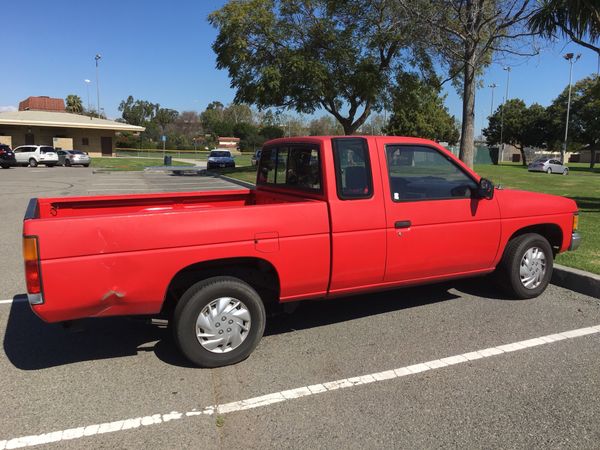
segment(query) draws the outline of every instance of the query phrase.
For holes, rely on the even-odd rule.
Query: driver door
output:
[[[421,145],[394,144],[385,146],[385,151],[380,151],[381,163],[388,175],[388,183],[384,182],[386,209],[387,262],[385,276],[385,282],[395,282],[445,276],[454,276],[487,269],[492,266],[498,248],[501,230],[499,208],[495,198],[487,199],[476,198],[477,181],[444,152],[432,146]]]

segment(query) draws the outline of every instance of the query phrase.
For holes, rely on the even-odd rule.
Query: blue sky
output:
[[[213,99],[226,104],[232,101],[234,93],[230,88],[227,73],[215,69],[215,56],[210,47],[217,33],[206,21],[208,14],[226,3],[221,0],[205,0],[170,2],[114,0],[90,1],[40,0],[7,2],[2,7],[3,32],[0,41],[2,68],[0,72],[0,110],[18,106],[18,102],[34,94],[65,98],[67,94],[78,94],[87,105],[86,79],[90,79],[90,102],[96,106],[96,93],[94,55],[100,52],[100,104],[110,118],[119,117],[118,104],[129,95],[151,101],[173,109],[202,111]],[[547,106],[568,83],[568,63],[560,57],[569,50],[583,55],[574,67],[573,76],[574,81],[596,72],[598,63],[595,54],[573,44],[562,42],[545,48],[540,56],[514,61],[511,74],[509,97],[520,97],[528,104],[536,102]],[[490,109],[491,91],[487,86],[496,82],[494,101],[496,107],[504,96],[506,85],[506,72],[502,70],[502,64],[493,64],[484,75],[485,88],[478,90],[476,100],[476,135],[484,124]],[[461,100],[452,87],[448,86],[447,106],[456,118],[461,118]]]

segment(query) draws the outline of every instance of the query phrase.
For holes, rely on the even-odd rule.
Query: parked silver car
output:
[[[568,175],[569,169],[558,160],[549,158],[539,158],[534,161],[528,165],[528,171],[533,172],[545,172],[549,174],[557,174]]]
[[[57,151],[59,163],[57,164],[64,166],[82,165],[87,168],[91,163],[91,159],[88,154],[82,151],[76,150],[59,150]]]

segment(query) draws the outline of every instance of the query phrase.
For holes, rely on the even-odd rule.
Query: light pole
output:
[[[501,147],[500,162],[502,162],[504,157],[504,150],[505,146],[503,140],[503,118],[505,105],[508,99],[510,76],[511,67],[505,66],[503,70],[507,71],[507,76],[506,91],[505,95],[504,102],[501,109],[501,133],[500,137]]]
[[[96,69],[97,99],[97,107],[98,117],[100,117],[100,102],[99,97],[100,99],[99,92],[99,72],[98,68],[99,64],[99,60],[101,59],[101,55],[96,53],[95,58]]]
[[[491,88],[491,102],[490,113],[490,117],[493,113],[494,97],[494,90],[497,86],[494,82],[487,87]]]
[[[570,106],[571,98],[572,74],[573,64],[578,61],[581,56],[581,54],[574,55],[573,53],[568,53],[562,56],[568,61],[570,65],[569,74],[569,86],[567,107],[566,120],[564,142],[562,147],[561,156],[561,163],[564,164],[565,160],[565,156],[567,148],[567,144],[569,123]]]
[[[90,85],[91,81],[92,80],[86,79],[84,81],[86,85],[87,93],[87,101],[88,113],[91,111],[90,102],[89,83]]]

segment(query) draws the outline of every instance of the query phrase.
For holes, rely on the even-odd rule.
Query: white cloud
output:
[[[17,111],[17,108],[14,106],[10,106],[11,105],[7,106],[0,106],[0,112],[12,112]]]

